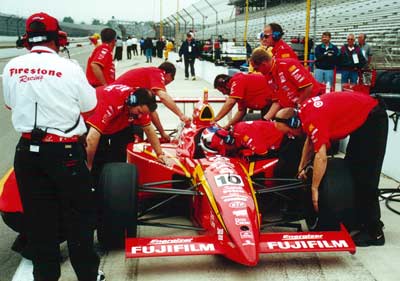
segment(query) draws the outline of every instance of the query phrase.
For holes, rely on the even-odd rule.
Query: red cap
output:
[[[52,32],[60,30],[58,20],[55,18],[45,13],[41,12],[42,13],[36,13],[30,16],[26,21],[26,32],[33,32],[30,28],[31,23],[36,22],[34,21],[42,22],[45,26],[45,32]]]

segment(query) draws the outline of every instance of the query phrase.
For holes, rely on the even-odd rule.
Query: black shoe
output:
[[[359,247],[377,246],[381,246],[385,244],[385,238],[382,229],[380,229],[376,231],[369,231],[365,229],[363,229],[352,237],[355,244]]]

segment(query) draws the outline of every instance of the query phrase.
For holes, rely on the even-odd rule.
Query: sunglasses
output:
[[[267,39],[273,34],[268,34],[262,33],[260,35],[260,39]]]

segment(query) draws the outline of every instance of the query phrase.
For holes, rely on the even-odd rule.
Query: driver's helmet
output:
[[[204,129],[201,135],[200,142],[200,146],[202,147],[203,151],[208,153],[215,154],[225,155],[227,150],[227,146],[233,144],[232,138],[227,130],[220,128],[216,126],[212,126]]]

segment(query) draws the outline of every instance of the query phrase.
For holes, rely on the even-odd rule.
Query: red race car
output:
[[[247,266],[256,266],[261,253],[291,252],[326,252],[347,251],[355,254],[355,245],[342,223],[352,204],[352,187],[350,174],[343,159],[330,159],[326,175],[320,187],[320,211],[317,215],[313,212],[303,211],[310,209],[311,203],[309,185],[292,178],[273,178],[274,170],[279,160],[275,157],[227,157],[207,154],[199,144],[202,131],[209,125],[214,116],[213,109],[206,98],[195,106],[192,126],[180,129],[173,141],[162,145],[164,150],[170,161],[167,165],[159,163],[149,143],[145,142],[129,144],[127,148],[127,163],[110,163],[104,167],[100,180],[100,187],[103,202],[101,223],[98,229],[98,238],[107,249],[125,247],[126,258],[197,255],[222,255],[231,260]],[[190,236],[146,237],[137,237],[137,225],[165,227],[197,231],[198,235]],[[294,216],[281,216],[272,220],[267,217],[275,204],[279,201],[278,214],[283,206],[288,206],[292,203],[300,203],[298,198],[302,198],[300,211]],[[293,222],[305,218],[309,226],[319,220],[323,220],[333,226],[331,231],[317,231],[301,232],[301,225]],[[298,231],[264,233],[264,229],[270,225],[294,227]],[[187,225],[178,224],[172,219],[178,214],[187,217],[191,223]],[[170,216],[171,222],[164,221]]]

